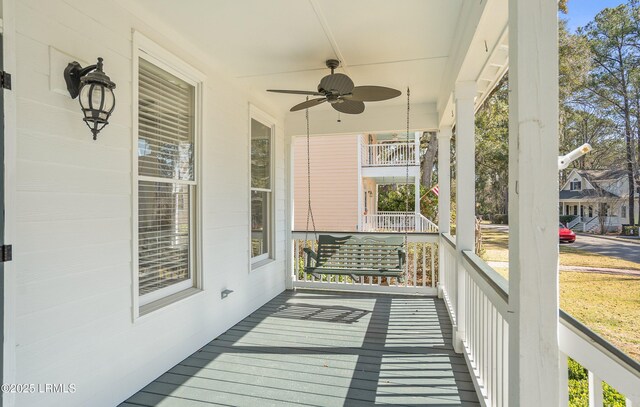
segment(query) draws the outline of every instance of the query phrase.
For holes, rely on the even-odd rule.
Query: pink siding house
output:
[[[419,198],[420,167],[419,154],[419,137],[421,132],[412,132],[408,144],[405,134],[362,134],[331,136],[315,136],[310,138],[311,199],[316,229],[326,231],[437,231],[437,227],[417,211],[405,212],[383,212],[378,210],[378,186],[389,184],[411,184],[416,190],[415,196]],[[307,172],[307,141],[305,137],[298,137],[293,141],[294,164],[294,230],[307,230],[308,177]],[[309,220],[309,231],[313,226]]]

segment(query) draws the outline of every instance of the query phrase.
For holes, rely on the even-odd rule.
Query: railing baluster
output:
[[[559,389],[560,395],[559,406],[569,406],[569,383],[568,360],[568,356],[560,351],[559,354],[559,368],[560,378]]]
[[[422,286],[425,287],[426,285],[426,263],[427,251],[427,247],[431,248],[431,244],[424,243],[421,245],[422,253]]]
[[[417,272],[418,260],[417,255],[418,245],[417,243],[413,245],[413,287],[417,287]]]
[[[589,371],[588,374],[589,400],[589,407],[603,407],[603,388],[601,379],[594,374],[593,372]]]
[[[429,244],[430,248],[431,262],[431,287],[434,288],[436,287],[436,283],[435,262],[435,258],[436,254],[438,251],[437,249],[439,245],[439,242],[436,246],[436,244]]]

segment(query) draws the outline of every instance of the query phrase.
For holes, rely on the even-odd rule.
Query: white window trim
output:
[[[248,135],[248,166],[249,170],[248,185],[248,245],[249,271],[256,270],[267,264],[275,261],[275,255],[276,251],[275,242],[275,193],[276,189],[275,174],[275,146],[276,120],[268,114],[252,104],[249,104]],[[251,188],[251,120],[256,120],[271,129],[270,148],[271,146],[270,169],[271,189]],[[269,219],[270,230],[269,231],[269,243],[268,252],[252,258],[251,229],[251,193],[253,190],[258,191],[269,191],[271,194],[270,198]]]
[[[188,297],[179,294],[186,292],[196,293],[204,289],[202,267],[202,209],[201,199],[202,195],[201,168],[203,147],[202,142],[204,102],[204,92],[206,76],[136,30],[133,35],[132,70],[132,201],[132,317],[134,323],[143,315],[140,311],[142,307],[153,310],[162,309],[173,302],[181,300]],[[192,217],[193,232],[190,237],[192,273],[190,279],[142,296],[139,295],[138,236],[138,181],[154,177],[138,176],[138,103],[139,99],[138,86],[139,57],[146,60],[192,85],[195,89],[195,104],[194,108],[195,120],[194,138],[195,152],[194,181],[185,181],[185,183],[197,185],[195,191],[190,210]]]

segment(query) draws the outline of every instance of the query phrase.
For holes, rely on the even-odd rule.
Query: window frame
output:
[[[577,179],[574,179],[574,180],[570,182],[570,190],[573,191],[581,191],[582,189],[582,181]],[[577,187],[574,187],[574,185],[577,185]]]
[[[259,268],[274,261],[276,252],[275,243],[275,164],[275,144],[276,120],[268,114],[250,103],[249,108],[248,133],[248,182],[249,186],[248,191],[248,238],[249,270],[251,271]],[[251,138],[252,120],[255,120],[264,125],[270,128],[270,161],[269,165],[270,177],[270,189],[252,187],[251,158],[252,151]],[[268,235],[267,252],[255,257],[252,256],[252,191],[261,192],[268,192],[270,196],[268,201],[269,205],[269,217],[268,222],[269,226]]]
[[[205,75],[139,32],[135,31],[133,35],[132,78],[132,171],[132,288],[133,306],[132,312],[134,321],[141,316],[203,290],[202,265],[201,199],[202,195],[201,166],[203,124]],[[190,250],[189,259],[190,278],[186,280],[141,296],[139,292],[139,238],[138,234],[139,220],[139,181],[165,182],[167,179],[139,175],[138,162],[138,145],[139,123],[138,109],[139,97],[139,62],[140,58],[194,86],[194,119],[193,151],[194,168],[193,181],[179,180],[172,180],[172,183],[190,185],[189,222],[190,226],[189,243]]]

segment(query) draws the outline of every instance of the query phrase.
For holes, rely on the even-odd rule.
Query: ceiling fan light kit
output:
[[[303,95],[312,96],[321,96],[295,105],[289,110],[293,112],[306,109],[327,102],[337,111],[346,114],[361,114],[365,109],[365,102],[383,101],[397,97],[403,94],[398,90],[380,86],[355,86],[353,82],[347,75],[339,73],[334,73],[335,69],[339,66],[340,62],[335,59],[330,59],[326,61],[326,65],[332,73],[322,78],[317,88],[317,92],[313,91],[285,90],[280,90],[268,89],[269,92]]]

